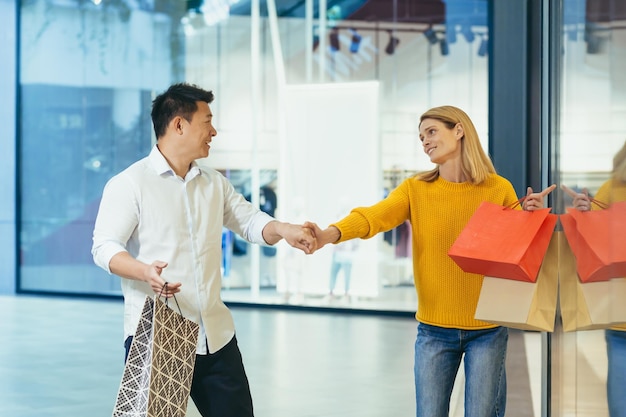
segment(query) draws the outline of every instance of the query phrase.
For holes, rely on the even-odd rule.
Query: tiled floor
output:
[[[233,307],[240,345],[250,381],[257,417],[409,417],[414,415],[414,402],[412,364],[416,322],[408,317],[384,317],[371,315]],[[122,305],[120,300],[98,300],[25,296],[0,296],[0,417],[109,417],[111,413],[123,367],[122,326]],[[511,331],[507,367],[509,391],[507,417],[540,417],[541,391],[540,334]],[[460,382],[454,392],[450,416],[463,416],[463,397]],[[586,380],[587,384],[597,386],[602,375],[589,379],[577,374],[577,378]],[[190,401],[188,416],[199,416]],[[599,407],[589,416],[598,417],[604,415]],[[585,339],[589,351],[589,342],[600,343],[592,337]],[[590,353],[592,358],[601,354]]]

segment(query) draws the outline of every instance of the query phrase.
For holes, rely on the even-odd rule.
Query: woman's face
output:
[[[447,128],[445,124],[439,120],[427,118],[420,123],[419,130],[419,135],[424,151],[429,157],[432,162],[440,165],[452,159],[460,158],[461,154],[461,150],[460,141],[463,136],[463,130],[462,126],[459,122],[451,129]]]

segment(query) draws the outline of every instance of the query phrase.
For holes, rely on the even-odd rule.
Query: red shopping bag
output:
[[[581,281],[586,282],[606,281],[612,278],[626,277],[626,245],[624,244],[626,235],[626,202],[617,202],[602,210],[595,210],[583,212],[575,209],[568,209],[568,213],[560,215],[560,221],[568,241],[576,260],[577,271]]]
[[[482,202],[450,249],[448,255],[466,272],[475,273],[489,276],[529,282],[535,282],[554,229],[558,216],[549,213],[551,209],[547,208],[533,211],[517,210],[510,206],[505,207],[489,202]]]

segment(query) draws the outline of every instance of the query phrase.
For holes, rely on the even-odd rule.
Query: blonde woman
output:
[[[508,335],[507,329],[473,318],[484,276],[463,272],[447,254],[449,249],[479,205],[486,200],[504,206],[514,203],[518,198],[510,182],[497,174],[492,162],[481,146],[475,127],[465,112],[453,106],[431,108],[420,117],[419,138],[424,151],[435,165],[433,169],[405,180],[383,200],[372,206],[353,209],[348,216],[323,230],[313,223],[305,224],[314,231],[319,249],[327,243],[338,243],[357,238],[368,239],[381,232],[393,229],[407,220],[411,222],[414,278],[418,301],[414,367],[417,417],[448,416],[454,380],[463,357],[465,365],[465,417],[500,417],[504,415],[506,399],[505,361]],[[527,210],[543,209],[543,198],[555,188],[551,186],[540,193],[534,193],[529,186],[523,208]]]

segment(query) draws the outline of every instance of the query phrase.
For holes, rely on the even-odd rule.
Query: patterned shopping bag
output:
[[[199,325],[185,318],[155,296],[154,298],[146,297],[140,320],[129,351],[112,416],[115,417],[185,417],[195,362],[195,357]]]

